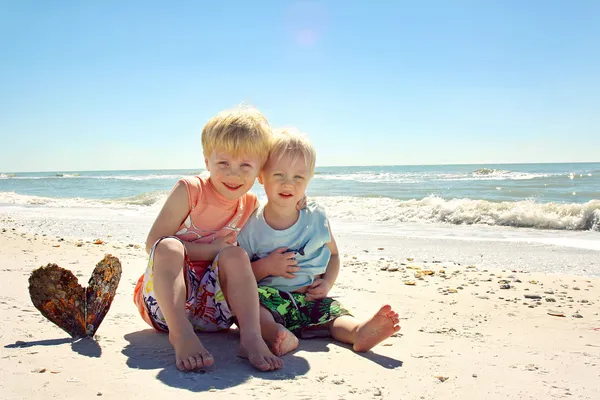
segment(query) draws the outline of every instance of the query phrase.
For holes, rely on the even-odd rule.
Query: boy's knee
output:
[[[185,251],[184,245],[178,240],[173,238],[165,238],[159,242],[156,246],[154,250],[154,258],[169,258],[180,257],[183,259]]]
[[[229,264],[233,262],[240,262],[249,261],[249,258],[245,250],[239,247],[235,246],[229,246],[222,250],[219,254],[219,266],[223,263]]]
[[[233,272],[239,273],[246,267],[251,268],[250,261],[248,256],[246,252],[242,248],[235,246],[231,246],[224,249],[219,253],[218,260],[219,269],[222,273]]]

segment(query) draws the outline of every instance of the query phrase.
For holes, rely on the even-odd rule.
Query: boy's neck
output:
[[[284,230],[289,228],[294,225],[297,221],[299,217],[299,211],[295,207],[291,209],[287,207],[286,208],[278,207],[269,202],[268,202],[265,207],[263,211],[263,215],[267,224],[272,228],[276,230]]]

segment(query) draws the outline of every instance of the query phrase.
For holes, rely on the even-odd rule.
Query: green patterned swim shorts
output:
[[[301,338],[327,337],[331,336],[327,324],[332,321],[341,316],[348,315],[352,315],[341,303],[332,298],[328,297],[312,301],[306,301],[306,294],[282,292],[273,288],[264,286],[258,288],[259,299],[262,306],[269,310],[273,316],[276,322],[281,324],[291,331],[297,336]]]

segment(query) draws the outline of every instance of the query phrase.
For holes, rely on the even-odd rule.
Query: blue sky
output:
[[[454,1],[388,2],[342,1],[314,2],[272,1],[206,2],[60,1],[56,2],[0,0],[0,172],[117,169],[195,168],[203,166],[200,138],[201,127],[215,112],[246,101],[262,110],[274,126],[295,126],[309,135],[318,149],[318,165],[355,165],[599,161],[600,122],[600,1],[563,1]]]

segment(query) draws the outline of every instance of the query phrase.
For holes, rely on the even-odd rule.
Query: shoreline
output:
[[[197,397],[200,392],[209,392],[217,398],[280,398],[284,393],[292,398],[328,399],[333,398],[424,398],[457,399],[461,398],[516,399],[567,398],[595,399],[600,391],[600,321],[600,278],[521,271],[519,262],[514,261],[499,269],[469,261],[475,253],[447,244],[410,241],[402,244],[398,239],[356,234],[336,234],[343,266],[332,293],[360,317],[367,317],[385,302],[392,305],[401,314],[401,331],[364,355],[355,354],[346,346],[323,340],[302,340],[298,350],[284,357],[284,369],[270,373],[259,373],[236,355],[237,330],[216,334],[201,334],[201,339],[215,356],[216,365],[203,373],[181,374],[173,364],[174,356],[166,336],[154,332],[140,319],[131,299],[134,284],[146,266],[146,252],[134,243],[108,242],[98,245],[84,242],[79,248],[74,240],[30,235],[10,230],[0,231],[0,275],[5,289],[0,297],[0,308],[5,316],[5,327],[0,333],[3,356],[0,360],[0,389],[9,398],[33,399],[43,397],[79,398],[99,395],[109,398],[150,398],[175,393],[180,398]],[[33,269],[51,262],[73,271],[84,284],[93,268],[106,252],[119,257],[124,270],[115,300],[95,339],[72,342],[66,334],[47,320],[32,306],[27,290],[27,278]],[[566,257],[579,258],[581,249],[561,248]],[[547,314],[562,311],[564,318]],[[433,276],[422,272],[431,269]]]
[[[459,260],[487,267],[502,269],[514,264],[518,264],[518,269],[533,272],[569,274],[600,277],[600,233],[593,231],[565,231],[481,225],[462,225],[423,223],[392,223],[345,221],[337,219],[330,219],[333,234],[339,246],[345,246],[358,252],[385,247],[383,255],[400,256],[436,257],[440,259]],[[149,208],[143,215],[129,210],[99,209],[91,216],[88,209],[53,209],[54,214],[45,214],[39,210],[32,210],[28,213],[9,213],[9,209],[0,207],[0,229],[40,237],[86,242],[98,239],[111,244],[144,246],[145,239],[158,210]]]

